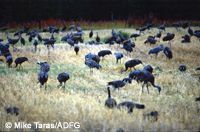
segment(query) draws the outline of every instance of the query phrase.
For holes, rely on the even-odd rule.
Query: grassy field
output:
[[[195,102],[195,98],[200,96],[200,84],[197,71],[194,71],[196,67],[200,66],[199,55],[200,57],[200,41],[196,38],[192,36],[190,44],[181,44],[181,36],[185,34],[185,29],[178,32],[175,29],[167,28],[167,32],[175,32],[176,36],[171,47],[175,57],[171,60],[167,60],[163,54],[159,54],[157,59],[153,56],[147,55],[148,51],[152,46],[143,44],[147,36],[158,33],[157,29],[152,29],[136,40],[136,47],[130,57],[125,56],[120,64],[115,63],[114,55],[107,56],[101,63],[103,68],[100,70],[95,70],[91,75],[89,68],[84,63],[84,55],[90,52],[95,53],[103,49],[110,49],[113,53],[119,50],[125,53],[122,49],[117,46],[99,45],[81,45],[80,53],[76,56],[74,50],[66,44],[62,44],[59,40],[64,34],[57,35],[58,43],[48,58],[46,49],[43,45],[39,46],[39,51],[36,53],[31,52],[32,46],[30,45],[23,47],[19,46],[20,52],[13,53],[13,57],[25,56],[29,58],[29,62],[24,63],[23,70],[18,70],[14,68],[7,68],[5,64],[0,64],[0,131],[11,130],[4,127],[5,122],[14,122],[18,121],[31,123],[37,121],[45,123],[50,123],[58,121],[65,122],[73,121],[74,122],[80,122],[81,129],[67,129],[64,131],[79,131],[83,132],[94,131],[112,131],[114,132],[120,128],[128,132],[137,131],[200,131],[200,102]],[[134,58],[141,59],[145,65],[149,64],[154,67],[155,82],[163,88],[159,96],[156,89],[150,86],[150,94],[145,90],[141,97],[140,102],[145,104],[146,109],[142,110],[134,109],[133,113],[129,114],[125,111],[116,109],[109,109],[104,106],[107,95],[106,85],[108,81],[118,80],[128,76],[129,72],[121,74],[121,69],[124,68],[124,62]],[[112,96],[116,99],[118,103],[128,100],[138,102],[141,85],[134,82],[126,86],[119,91],[112,91]],[[46,91],[40,88],[37,82],[37,75],[39,68],[36,61],[48,61],[51,65],[51,69],[49,74],[48,87]],[[68,81],[65,89],[56,87],[59,84],[56,78],[59,73],[65,71],[69,72],[70,76],[70,80]],[[14,116],[7,114],[3,108],[9,106],[17,106],[21,109],[19,116]],[[159,112],[158,121],[146,120],[143,115],[155,110]],[[103,38],[110,35],[111,30],[98,30],[100,36]],[[188,69],[185,73],[181,73],[178,69],[179,64],[186,64]],[[135,29],[121,29],[128,33],[134,33]],[[85,40],[89,40],[88,35],[89,31],[85,31]],[[138,65],[136,69],[142,69],[143,65]],[[163,43],[165,45],[168,44],[161,41],[157,44]],[[47,34],[42,34],[42,36],[51,36]],[[5,37],[3,33],[1,35]]]

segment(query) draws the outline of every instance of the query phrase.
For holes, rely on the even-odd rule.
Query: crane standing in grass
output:
[[[41,89],[44,84],[45,86],[45,91],[47,87],[48,75],[48,73],[50,69],[50,65],[46,62],[39,62],[36,64],[40,65],[40,72],[38,74],[38,80],[40,84],[40,87]]]
[[[15,63],[17,65],[14,67],[18,67],[18,65],[20,65],[19,68],[20,70],[20,66],[22,69],[22,63],[25,63],[23,62],[28,61],[28,58],[26,57],[19,57],[15,59]]]
[[[173,58],[173,54],[171,49],[169,47],[165,47],[163,51],[163,52],[168,59],[172,59]]]
[[[117,80],[108,82],[107,85],[109,88],[110,86],[114,88],[115,89],[117,89],[120,90],[118,89],[124,87],[127,83],[131,83],[131,81],[126,78],[122,79],[124,80]]]
[[[137,82],[143,82],[142,89],[142,93],[143,91],[143,89],[146,84],[148,94],[149,94],[148,83],[150,83],[153,87],[157,88],[157,89],[160,95],[161,87],[157,85],[155,85],[155,78],[152,73],[144,69],[145,70],[140,71],[142,70],[137,70],[132,72],[129,74],[129,78],[135,79]]]
[[[162,44],[149,50],[148,54],[150,55],[151,54],[155,54],[156,58],[157,58],[159,52],[163,51],[164,47]]]
[[[121,63],[121,59],[124,57],[122,53],[121,52],[117,52],[115,53],[114,53],[116,60],[116,64],[118,64],[119,59]]]
[[[80,49],[80,48],[77,44],[75,47],[74,45],[74,50],[76,54],[77,56],[78,54],[78,53]]]
[[[105,102],[105,106],[109,107],[107,108],[112,108],[116,107],[117,103],[115,99],[111,97],[111,94],[110,87],[107,87],[108,97]]]
[[[163,37],[163,41],[168,41],[168,43],[170,46],[171,49],[171,43],[173,42],[170,42],[174,39],[175,35],[174,33],[167,33],[167,35]]]
[[[94,68],[99,69],[101,68],[101,64],[100,66],[98,63],[91,59],[86,59],[85,61],[85,65],[87,65],[90,69],[90,73],[94,72],[93,71],[92,69]]]
[[[67,72],[63,72],[59,74],[57,78],[57,80],[58,80],[60,84],[59,83],[58,87],[62,86],[63,82],[65,84],[63,86],[65,89],[66,81],[70,79],[70,77],[68,73]]]
[[[125,70],[122,71],[127,71],[129,67],[130,68],[134,68],[135,70],[135,66],[140,65],[138,64],[142,64],[143,65],[142,61],[138,59],[134,59],[127,61],[125,64]]]
[[[89,38],[92,38],[93,36],[93,30],[91,30],[89,34]]]

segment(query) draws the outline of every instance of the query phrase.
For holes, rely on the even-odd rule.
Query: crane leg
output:
[[[65,88],[66,84],[66,82],[64,82],[64,87],[62,88]]]
[[[47,83],[45,83],[45,91],[47,87]]]
[[[148,93],[149,95],[149,91],[148,84],[146,85]]]
[[[143,90],[145,83],[143,83],[142,88],[142,92],[143,94]]]
[[[144,83],[142,86],[142,89],[140,90],[139,97],[139,104],[141,100],[141,96],[143,92]]]

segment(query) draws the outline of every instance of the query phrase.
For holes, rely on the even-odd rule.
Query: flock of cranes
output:
[[[161,86],[155,84],[155,77],[153,74],[153,67],[150,65],[145,65],[141,60],[137,59],[132,59],[125,62],[124,66],[124,70],[121,71],[121,73],[126,72],[130,69],[135,69],[129,73],[129,76],[121,80],[116,80],[108,82],[107,85],[108,98],[106,99],[105,104],[108,108],[112,108],[116,107],[119,108],[126,107],[129,113],[133,111],[133,108],[144,109],[145,105],[143,104],[127,101],[117,104],[116,100],[111,97],[111,88],[118,89],[122,88],[128,84],[131,84],[134,80],[138,83],[142,83],[142,93],[145,85],[149,94],[149,86],[151,85],[158,90],[159,95],[161,91]],[[52,36],[49,38],[44,38],[38,30],[26,28],[19,30],[13,34],[18,38],[11,38],[8,32],[6,32],[6,37],[7,43],[3,43],[4,39],[1,39],[0,46],[0,56],[4,56],[8,67],[12,67],[13,57],[10,51],[10,45],[13,49],[13,52],[16,52],[16,45],[19,41],[23,45],[27,44],[25,40],[22,36],[22,34],[26,34],[29,42],[33,44],[35,53],[37,50],[37,46],[42,43],[46,46],[49,54],[50,54],[50,48],[54,48],[56,41],[57,41],[53,34],[58,34],[60,31],[64,33],[67,29],[65,25],[61,30],[54,26],[50,26],[46,29],[41,32],[49,32]],[[163,24],[157,27],[159,31],[156,35],[148,36],[144,42],[144,44],[154,45],[160,41],[161,37],[163,42],[168,42],[169,46],[165,46],[161,44],[150,49],[149,50],[148,55],[155,54],[156,58],[161,51],[169,60],[173,58],[172,42],[175,37],[175,33],[166,33],[166,35],[162,37],[162,33],[166,31],[166,26],[167,25]],[[127,37],[121,31],[117,32],[116,30],[112,29],[111,36],[106,39],[105,43],[110,45],[118,44],[121,48],[127,52],[127,55],[131,53],[136,46],[134,41],[138,38],[143,34],[145,34],[145,30],[151,30],[153,24],[148,24],[144,26],[137,29],[139,33],[134,33]],[[77,56],[80,50],[79,43],[84,43],[84,37],[83,39],[84,30],[79,26],[72,25],[69,27],[70,31],[65,34],[61,39],[61,41],[70,45],[74,50]],[[102,50],[95,54],[89,53],[85,55],[85,65],[89,67],[92,73],[94,68],[99,69],[103,68],[100,63],[101,59],[103,60],[105,56],[114,54],[111,50]],[[190,43],[190,39],[193,35],[200,40],[200,30],[193,30],[188,23],[184,23],[180,24],[177,23],[172,25],[178,30],[182,28],[186,29],[187,34],[181,37],[184,39],[180,41],[183,43]],[[41,87],[45,86],[45,90],[47,87],[47,83],[49,75],[50,68],[50,64],[47,62],[40,62],[36,63],[41,67],[38,73],[38,81]],[[68,72],[62,72],[56,77],[59,83],[58,87],[65,86],[66,82],[71,78]],[[30,60],[26,57],[19,57],[15,59],[15,67],[22,68],[22,63]],[[102,40],[97,31],[95,40],[93,40],[88,42],[88,44],[101,44]],[[125,55],[121,52],[115,52],[114,55],[116,59],[117,65]],[[183,72],[186,71],[186,66],[182,64],[179,66],[179,70]],[[94,33],[93,28],[89,33],[89,38],[94,38]],[[141,71],[134,68],[138,65],[143,65],[144,67]],[[8,114],[12,110],[7,109]]]

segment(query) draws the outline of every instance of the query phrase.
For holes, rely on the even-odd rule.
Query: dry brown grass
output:
[[[18,56],[26,56],[31,60],[23,65],[24,69],[20,72],[13,68],[9,69],[4,65],[0,65],[0,118],[1,130],[9,130],[4,127],[5,122],[13,122],[17,121],[28,122],[40,121],[46,123],[56,121],[76,121],[80,122],[82,128],[76,131],[115,131],[119,128],[122,128],[126,131],[172,131],[179,130],[195,131],[200,130],[200,118],[199,114],[200,104],[194,98],[200,96],[199,82],[197,77],[192,75],[197,73],[194,69],[200,65],[199,57],[200,55],[200,41],[193,37],[191,44],[181,44],[180,39],[182,32],[178,33],[173,29],[170,28],[166,30],[176,32],[176,38],[171,46],[174,53],[174,58],[169,62],[161,53],[156,60],[154,56],[147,56],[148,51],[151,46],[143,44],[144,40],[149,33],[143,36],[136,41],[136,47],[142,51],[140,52],[136,48],[130,57],[125,57],[121,63],[116,66],[114,56],[109,56],[101,63],[103,68],[99,71],[95,69],[93,74],[90,74],[89,68],[84,65],[84,55],[90,52],[96,53],[101,49],[110,49],[114,52],[117,48],[104,45],[96,46],[81,46],[80,54],[76,56],[73,50],[64,44],[57,45],[55,51],[51,51],[51,57],[49,60],[45,47],[40,46],[40,51],[36,54],[29,52],[30,46],[22,48],[22,53],[13,53],[14,59]],[[164,71],[154,70],[157,85],[158,83],[162,88],[161,95],[158,95],[157,90],[151,87],[149,96],[145,90],[141,97],[141,101],[147,107],[143,110],[134,110],[132,114],[127,114],[127,112],[114,109],[112,110],[108,109],[103,105],[107,97],[106,84],[109,81],[125,78],[129,73],[120,74],[120,71],[123,67],[124,62],[132,58],[139,58],[146,64],[151,64],[154,68],[159,67]],[[113,91],[112,95],[119,103],[126,100],[138,101],[141,85],[134,82],[119,91]],[[37,83],[37,73],[39,69],[36,63],[39,60],[48,60],[52,66],[49,75],[48,86],[47,90],[41,89]],[[59,72],[68,71],[71,77],[67,84],[66,89],[57,89],[58,83],[56,79]],[[12,105],[20,107],[20,113],[18,117],[7,115],[3,107]],[[157,109],[159,113],[159,117],[157,122],[152,122],[144,119],[143,114]],[[179,73],[178,66],[182,63],[186,64],[188,68],[187,73]],[[111,30],[98,30],[100,36],[108,36]],[[124,30],[131,33],[135,31],[133,28]],[[153,29],[152,34],[156,34],[156,29]],[[137,66],[138,70],[143,66]],[[67,129],[68,132],[73,129]],[[88,31],[84,33],[87,35]]]

